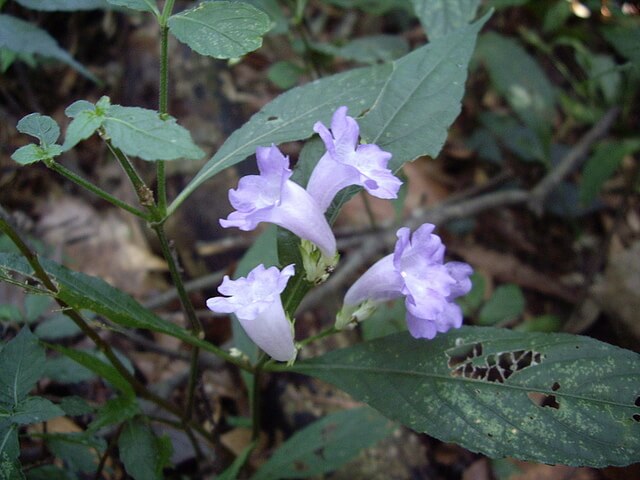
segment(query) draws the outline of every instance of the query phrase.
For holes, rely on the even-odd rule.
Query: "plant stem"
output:
[[[309,344],[326,337],[337,333],[341,331],[333,326],[323,330],[316,334],[306,338],[298,343],[298,347],[303,347]]]
[[[51,169],[84,188],[110,203],[131,213],[145,220],[148,220],[148,216],[146,213],[127,203],[122,201],[83,178],[59,163],[52,161],[50,162],[45,162],[47,167]]]
[[[167,22],[170,15],[173,9],[174,0],[167,0],[164,6],[162,14],[159,19],[161,36],[160,41],[160,67],[159,90],[159,105],[158,109],[161,117],[166,116],[168,112],[168,32],[169,30]],[[159,159],[156,163],[157,192],[158,202],[158,208],[163,217],[166,216],[167,206],[166,185],[165,162]]]
[[[171,249],[162,225],[155,225],[153,228],[160,242],[162,253],[168,264],[173,283],[176,289],[182,305],[191,326],[191,330],[197,337],[202,338],[204,334],[202,325],[196,314],[195,309],[185,288],[178,267],[176,259]],[[190,370],[186,406],[184,414],[185,419],[190,418],[193,410],[195,387],[198,379],[199,349],[195,347],[191,351]]]
[[[151,190],[142,179],[129,159],[123,152],[112,144],[110,140],[105,140],[107,146],[116,158],[129,178],[134,188],[136,194],[142,206],[148,209],[151,215],[153,223],[161,222],[163,218],[156,205],[153,194]]]
[[[183,417],[183,412],[163,398],[150,391],[137,379],[127,369],[115,354],[110,345],[92,329],[81,315],[72,307],[58,297],[59,291],[57,286],[39,262],[38,256],[24,241],[11,224],[7,212],[0,206],[0,230],[7,234],[33,269],[35,275],[52,294],[64,314],[68,316],[80,329],[86,336],[90,338],[97,347],[105,356],[122,377],[131,385],[137,395],[148,400],[181,419],[184,429],[194,429],[208,439],[208,433],[198,425],[187,421]]]

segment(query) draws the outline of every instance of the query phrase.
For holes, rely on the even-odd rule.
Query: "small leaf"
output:
[[[71,337],[81,333],[81,329],[67,316],[63,314],[58,314],[44,321],[36,327],[34,334],[39,338],[50,341]]]
[[[183,127],[177,124],[173,116],[163,120],[156,111],[137,107],[125,107],[118,105],[112,105],[106,113],[103,122],[103,126],[107,135],[111,138],[113,145],[129,155],[138,157],[144,160],[173,160],[183,158],[198,159],[205,155],[203,151],[193,143],[190,133]]]
[[[215,2],[205,2],[191,9],[184,11],[169,18],[168,23],[171,33],[179,40],[200,54],[223,59],[238,57],[257,49],[262,45],[262,37],[271,27],[270,17],[262,11],[249,4],[241,2],[217,1]]]
[[[92,103],[88,101],[84,100],[79,100],[74,102],[65,109],[65,115],[70,118],[74,118],[81,113],[87,111],[96,111],[96,106]],[[102,98],[108,98],[107,96]]]
[[[475,16],[480,0],[411,0],[415,12],[427,34],[430,40],[441,37],[455,30],[465,27]]]
[[[279,88],[285,90],[294,86],[298,83],[300,76],[304,73],[304,69],[292,62],[286,61],[280,61],[272,64],[268,69],[267,76],[270,81]]]
[[[159,16],[160,14],[156,4],[155,0],[106,0],[111,4],[117,6],[129,8],[134,10],[151,12]]]
[[[251,480],[259,480],[315,477],[335,470],[354,457],[364,449],[372,446],[392,433],[395,428],[393,424],[373,410],[363,407],[331,413],[295,434],[277,449],[271,458],[257,471]]]
[[[100,409],[96,417],[86,429],[90,432],[96,432],[105,427],[123,422],[133,418],[137,415],[141,413],[139,405],[136,398],[128,395],[124,395],[108,400]]]
[[[96,375],[90,370],[71,359],[65,356],[58,356],[60,357],[48,358],[47,359],[43,376],[55,382],[63,384],[79,383],[93,379]]]
[[[462,308],[464,316],[470,316],[483,304],[486,287],[486,281],[484,276],[478,273],[473,273],[470,278],[472,283],[472,289],[464,296],[457,299],[456,302]]]
[[[106,443],[103,439],[83,433],[66,433],[64,434],[47,434],[46,439],[47,446],[54,455],[64,461],[68,469],[75,473],[81,472],[87,474],[95,472],[99,463],[101,454],[106,448]]]
[[[564,334],[522,333],[498,328],[462,327],[427,341],[413,338],[407,333],[400,333],[333,352],[280,369],[311,375],[331,383],[359,400],[369,404],[385,415],[419,432],[425,432],[445,442],[453,442],[493,458],[508,456],[544,463],[602,467],[608,465],[626,465],[640,460],[640,355],[585,337]]]
[[[61,61],[70,66],[86,77],[93,81],[97,81],[96,77],[72,57],[69,53],[60,47],[54,38],[50,36],[47,32],[28,22],[9,15],[0,14],[0,48],[5,48],[21,55],[27,55],[36,54]]]
[[[54,158],[64,152],[60,145],[50,145],[45,147],[41,147],[34,144],[30,144],[17,149],[11,157],[13,160],[22,165],[25,165]]]
[[[53,301],[51,296],[45,295],[27,294],[25,297],[25,315],[27,323],[32,323],[48,311],[49,311]]]
[[[50,117],[36,113],[31,113],[20,120],[17,125],[17,130],[22,133],[27,134],[39,139],[41,145],[44,146],[55,144],[60,135],[60,129],[56,121]]]
[[[6,343],[0,352],[0,390],[0,404],[15,408],[22,402],[33,388],[44,372],[45,358],[45,352],[28,328],[24,327],[15,338]]]
[[[525,300],[521,290],[517,285],[504,285],[498,287],[490,298],[482,308],[479,314],[478,324],[486,326],[509,322],[517,318],[523,313],[525,306]]]
[[[64,143],[62,147],[64,151],[68,151],[81,141],[90,137],[102,124],[103,118],[92,111],[82,111],[77,113],[67,128]]]
[[[68,416],[79,416],[88,414],[94,412],[94,408],[82,398],[74,395],[63,397],[60,401],[59,406],[64,412]]]
[[[118,441],[118,446],[120,453],[120,457],[128,474],[132,476],[135,480],[150,480],[163,478],[162,471],[168,460],[166,453],[165,447],[159,439],[155,436],[147,423],[140,419],[127,421]]]
[[[43,422],[55,417],[64,416],[65,412],[59,407],[43,397],[32,396],[27,398],[16,407],[9,419],[13,423],[21,425],[25,425]]]

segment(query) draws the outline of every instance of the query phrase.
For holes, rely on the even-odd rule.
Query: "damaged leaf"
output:
[[[424,432],[447,442],[452,442],[494,458],[509,456],[532,461],[601,467],[607,465],[626,465],[640,460],[640,355],[585,337],[562,334],[524,333],[494,328],[464,327],[439,336],[429,342],[414,339],[407,333],[400,333],[337,351],[293,365],[289,370],[310,375],[331,383],[351,394],[355,399],[368,403],[385,415],[419,432]]]

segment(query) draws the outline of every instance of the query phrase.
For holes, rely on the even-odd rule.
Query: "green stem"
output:
[[[341,331],[333,326],[323,330],[316,334],[306,338],[298,343],[298,347],[303,347],[318,340],[337,333]]]
[[[176,259],[172,251],[162,225],[155,225],[153,227],[160,242],[161,249],[164,257],[168,264],[173,283],[175,287],[191,327],[191,331],[199,338],[203,338],[203,327],[197,315],[192,302],[184,286],[178,267]],[[195,347],[191,351],[190,371],[188,387],[187,403],[184,414],[186,418],[190,418],[193,408],[195,387],[198,379],[199,348]],[[230,356],[220,349],[224,354]]]
[[[110,140],[105,140],[105,141],[108,148],[116,158],[120,164],[133,185],[136,195],[137,195],[141,205],[148,209],[152,217],[151,220],[155,223],[161,222],[163,218],[156,205],[154,198],[153,193],[140,176],[126,154],[112,144]]]
[[[144,212],[127,203],[122,201],[88,181],[62,165],[54,161],[46,162],[47,167],[51,169],[84,188],[110,203],[131,213],[145,220],[148,220],[148,215]]]
[[[169,79],[168,64],[168,34],[169,30],[167,22],[170,15],[173,9],[174,0],[167,0],[164,6],[162,14],[159,19],[160,27],[160,44],[160,67],[159,90],[159,112],[161,117],[168,115],[168,83]],[[157,190],[158,202],[158,208],[162,216],[166,216],[167,206],[166,185],[165,162],[159,159],[156,163]]]

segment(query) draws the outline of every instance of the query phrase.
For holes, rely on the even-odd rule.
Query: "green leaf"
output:
[[[36,327],[34,334],[39,338],[50,341],[71,337],[81,333],[81,329],[67,316],[63,314],[58,314],[44,321]]]
[[[414,339],[407,333],[401,333],[326,354],[320,357],[297,363],[286,370],[310,375],[331,383],[372,406],[385,415],[419,432],[425,432],[445,442],[453,442],[493,458],[508,456],[545,463],[594,466],[623,465],[640,461],[640,355],[589,338],[564,334],[520,333],[504,329],[473,327],[464,327],[438,336],[430,341]]]
[[[436,39],[461,28],[465,27],[475,16],[480,0],[411,0],[416,15],[419,19],[430,40]]]
[[[90,370],[71,359],[65,356],[60,356],[47,359],[43,376],[51,380],[62,384],[77,383],[87,381],[93,379],[96,375]]]
[[[555,96],[552,85],[547,78],[545,73],[532,56],[515,40],[493,32],[489,32],[481,36],[478,42],[478,48],[477,55],[485,65],[495,88],[507,101],[511,107],[524,123],[545,139],[549,137],[555,115]]]
[[[17,125],[17,130],[22,133],[32,136],[39,139],[41,145],[44,146],[55,144],[60,135],[60,129],[56,121],[50,117],[36,113],[31,113],[20,120]]]
[[[68,348],[58,345],[51,345],[51,348],[63,354],[74,361],[93,372],[103,379],[107,381],[126,396],[135,397],[135,392],[133,388],[121,374],[112,365],[101,360],[93,353],[86,351]]]
[[[0,305],[0,320],[5,320],[15,322],[20,322],[24,319],[22,313],[18,307],[14,305],[8,304]]]
[[[503,323],[511,321],[517,318],[523,313],[525,306],[525,300],[521,290],[517,285],[510,284],[499,286],[495,291],[491,297],[480,310],[478,322],[481,325],[494,325],[498,323]]]
[[[154,0],[106,0],[112,5],[124,7],[129,8],[134,10],[151,12],[159,16],[160,13]]]
[[[127,421],[118,441],[118,446],[120,453],[120,457],[128,474],[132,476],[135,480],[150,480],[163,478],[162,471],[164,466],[168,465],[168,457],[164,446],[159,439],[155,436],[147,423],[140,419]]]
[[[111,105],[105,115],[103,126],[106,133],[114,145],[128,155],[135,156],[145,160],[173,160],[183,158],[198,159],[205,155],[203,151],[193,143],[191,136],[188,130],[178,124],[172,116],[162,120],[157,111],[135,107],[125,107],[118,105]]]
[[[548,156],[539,136],[530,128],[521,124],[519,121],[512,116],[501,114],[494,112],[484,112],[479,115],[480,121],[508,150],[515,154],[523,160],[530,161],[536,161],[547,164],[548,160]]]
[[[16,408],[33,388],[44,372],[45,358],[45,351],[39,344],[37,339],[25,326],[15,338],[6,343],[0,352],[0,388],[0,405]]]
[[[7,473],[14,471],[19,470],[19,464],[13,463],[19,458],[20,450],[18,435],[18,427],[14,424],[7,422],[0,422],[0,474],[4,474],[6,476],[1,478],[13,478]]]
[[[317,421],[295,434],[276,450],[272,457],[257,471],[251,480],[265,480],[277,478],[305,478],[321,475],[335,470],[357,455],[361,450],[372,446],[392,433],[395,427],[388,420],[369,408],[362,407],[333,413]]]
[[[105,9],[109,7],[107,0],[15,0],[20,4],[25,7],[36,10],[45,11],[74,11],[100,9]]]
[[[45,312],[49,311],[52,304],[52,297],[48,295],[27,294],[25,297],[24,307],[25,305],[25,317],[27,322],[31,323],[40,318]]]
[[[617,52],[623,57],[632,62],[635,68],[640,68],[640,29],[633,27],[629,23],[629,26],[608,26],[601,28],[601,32],[608,43],[612,45]]]
[[[582,175],[579,194],[581,204],[585,206],[591,204],[600,191],[603,185],[615,172],[625,156],[640,150],[640,139],[629,139],[621,142],[606,142],[598,144],[585,166]]]
[[[64,434],[47,434],[46,439],[47,445],[50,451],[57,457],[61,459],[65,462],[68,469],[74,472],[91,473],[95,472],[99,463],[101,454],[106,448],[106,443],[103,439],[82,433],[68,433]]]
[[[102,125],[103,118],[90,111],[83,111],[78,113],[68,126],[66,131],[65,140],[62,148],[65,152],[69,150],[79,143],[79,142],[88,138]]]
[[[393,63],[393,71],[367,114],[360,122],[363,143],[374,143],[393,154],[389,166],[394,170],[399,169],[401,165],[422,155],[437,156],[447,136],[448,129],[459,113],[467,71],[467,66],[474,47],[477,34],[489,17],[485,17],[474,24],[437,39]]]
[[[108,400],[100,409],[96,417],[87,428],[87,432],[96,432],[107,426],[117,424],[131,419],[141,413],[136,397],[125,395]]]
[[[272,64],[267,71],[267,78],[279,88],[284,90],[292,87],[298,83],[300,76],[304,73],[304,69],[292,62],[286,61],[280,61]]]
[[[485,277],[481,274],[474,272],[471,276],[472,288],[466,295],[457,299],[456,302],[462,309],[464,316],[470,316],[483,304],[486,287],[486,282]]]
[[[96,112],[96,105],[88,101],[84,100],[78,100],[69,105],[65,110],[65,115],[70,118],[75,118],[81,113],[87,111]],[[105,96],[101,98],[101,100],[97,103],[103,102],[107,102],[107,108],[110,104],[110,98]]]
[[[179,204],[201,184],[216,174],[254,154],[257,147],[304,139],[313,135],[313,126],[318,120],[328,123],[335,109],[342,105],[349,106],[351,115],[356,116],[372,104],[389,74],[391,65],[383,65],[352,70],[348,72],[328,77],[285,92],[264,107],[239,129],[232,134],[215,154],[202,168],[196,176],[178,196],[171,205],[170,211],[175,210]]]
[[[404,38],[394,35],[388,35],[382,34],[357,38],[342,46],[338,47],[328,44],[316,44],[312,46],[321,52],[329,55],[338,56],[346,59],[368,64],[394,60],[407,54],[409,50],[409,46],[407,42]]]
[[[269,35],[280,35],[288,32],[289,28],[289,20],[283,9],[278,2],[278,0],[244,0],[244,3],[248,3],[261,10],[269,16],[271,21],[271,27],[268,32]]]
[[[77,476],[70,472],[54,465],[44,465],[33,469],[29,469],[27,473],[27,480],[77,480]]]
[[[122,326],[129,328],[141,328],[164,333],[206,350],[210,350],[208,342],[198,339],[182,328],[156,315],[141,305],[129,295],[113,287],[100,278],[90,276],[79,272],[75,272],[47,259],[41,258],[40,262],[47,272],[57,282],[59,289],[57,297],[77,310],[89,310],[97,313]],[[33,276],[33,271],[30,266],[20,254],[0,253],[0,267],[29,276]]]
[[[249,4],[241,2],[217,1],[215,2],[205,2],[191,9],[184,11],[169,18],[168,23],[170,31],[177,39],[186,44],[197,53],[222,59],[238,57],[257,49],[262,45],[262,37],[271,27],[271,21],[268,15],[261,10]]]
[[[97,81],[96,77],[78,62],[66,51],[60,47],[54,38],[50,36],[47,32],[28,22],[9,15],[0,14],[0,48],[5,48],[22,55],[37,54],[44,57],[53,58],[67,64],[89,79]]]
[[[63,397],[60,401],[59,406],[64,412],[67,416],[79,416],[88,414],[94,412],[94,408],[85,400],[78,396],[72,395]]]
[[[29,396],[14,409],[9,419],[13,424],[25,425],[43,422],[55,417],[64,416],[65,412],[59,407],[43,397]]]
[[[30,144],[25,146],[21,147],[12,154],[11,158],[18,163],[22,165],[25,165],[54,158],[64,152],[60,145],[50,145],[45,147],[41,147],[34,144]]]

